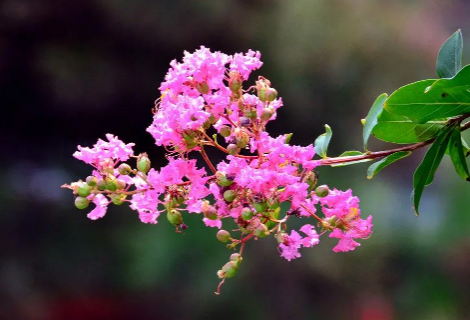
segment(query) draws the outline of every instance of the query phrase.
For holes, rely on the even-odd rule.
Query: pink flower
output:
[[[132,146],[136,145],[133,143],[126,144],[120,140],[116,137],[110,134],[105,134],[109,142],[99,139],[93,148],[84,147],[78,146],[79,151],[76,152],[72,155],[76,158],[85,162],[85,163],[94,165],[98,166],[100,162],[106,159],[113,159],[121,161],[127,161],[133,153]]]
[[[130,208],[137,211],[139,215],[140,220],[144,223],[149,223],[156,224],[160,213],[160,211],[156,209],[161,202],[159,199],[160,193],[154,190],[149,190],[142,193],[137,193],[132,196]]]
[[[222,227],[222,221],[220,219],[212,220],[207,218],[203,218],[203,221],[206,226],[211,227],[215,227],[219,229]]]
[[[290,261],[301,256],[299,252],[298,251],[301,246],[302,246],[302,241],[301,243],[302,237],[294,230],[292,230],[290,235],[285,234],[284,237],[284,242],[278,245],[281,250],[281,257],[285,258],[286,260]]]
[[[317,244],[319,243],[319,236],[313,226],[309,224],[306,224],[300,228],[300,231],[306,234],[307,236],[302,239],[301,242],[304,247],[312,247]]]
[[[93,198],[93,202],[96,206],[87,216],[88,218],[92,220],[96,220],[103,217],[106,214],[107,210],[107,206],[109,202],[105,196],[101,194],[97,194],[95,195],[91,195],[86,198],[91,199]]]
[[[247,80],[252,71],[260,68],[263,64],[260,60],[261,55],[259,51],[249,50],[246,54],[240,53],[235,53],[230,64],[230,71],[238,71],[242,75],[244,80]]]

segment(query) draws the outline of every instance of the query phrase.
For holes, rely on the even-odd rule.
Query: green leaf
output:
[[[456,125],[452,131],[449,142],[448,147],[449,154],[456,170],[460,177],[467,181],[470,181],[470,175],[466,161],[465,156],[461,135],[460,126]]]
[[[411,195],[412,206],[413,206],[416,215],[419,215],[419,203],[425,186],[432,183],[435,172],[439,165],[446,150],[449,139],[453,129],[453,126],[448,126],[441,129],[434,142],[426,153],[421,163],[416,170],[413,177],[413,185],[414,189]]]
[[[443,119],[450,117],[458,116],[470,112],[470,65],[467,65],[454,77],[450,79],[430,80],[422,80],[402,87],[397,90],[388,98],[384,104],[384,108],[392,114],[404,116],[417,123],[425,123],[432,120]]]
[[[393,163],[411,154],[411,151],[401,151],[394,153],[375,163],[370,166],[367,171],[367,179],[371,179],[378,173],[383,169]]]
[[[460,71],[462,62],[463,46],[463,40],[461,32],[459,28],[451,37],[450,36],[442,46],[439,51],[437,60],[436,69],[437,73],[440,78],[449,78],[453,77]]]
[[[388,96],[385,92],[378,97],[377,98],[373,104],[365,120],[365,122],[363,130],[363,144],[364,150],[368,151],[367,150],[367,143],[371,133],[373,129],[377,123],[377,119],[383,109],[383,105]]]
[[[393,115],[384,109],[377,119],[377,124],[373,127],[372,134],[379,139],[388,142],[404,144],[420,142],[425,141],[434,137],[443,125],[443,121],[429,122],[425,124],[418,124],[410,120],[404,116]]]
[[[315,152],[323,158],[327,158],[327,151],[332,135],[332,131],[330,127],[326,124],[325,123],[325,127],[326,133],[322,134],[316,138],[316,139],[314,143]]]
[[[333,167],[347,166],[348,165],[354,164],[371,161],[373,159],[363,159],[361,160],[343,163],[335,164],[330,165]],[[359,151],[345,151],[347,152],[343,152],[339,157],[343,157],[358,156],[363,155],[365,154]]]

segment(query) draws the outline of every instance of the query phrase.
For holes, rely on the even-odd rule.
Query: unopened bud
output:
[[[255,228],[254,233],[255,236],[262,238],[262,237],[266,237],[269,233],[269,231],[266,225],[261,223]]]
[[[86,183],[90,186],[92,187],[96,186],[98,179],[94,176],[88,176],[86,179]]]
[[[227,231],[222,229],[218,231],[216,236],[219,241],[224,243],[229,241],[230,239],[230,233]]]
[[[233,202],[236,197],[236,192],[233,190],[226,190],[223,195],[226,202]]]
[[[86,197],[89,195],[90,195],[91,188],[88,184],[84,182],[80,182],[76,190],[77,194],[81,197]]]
[[[235,263],[240,263],[242,259],[242,258],[239,253],[233,253],[232,255],[231,253],[230,260],[230,261],[237,262]]]
[[[267,121],[271,119],[274,114],[274,109],[271,107],[267,107],[263,108],[263,109],[260,117],[262,121]]]
[[[235,144],[230,144],[227,146],[227,150],[230,155],[237,155],[239,153],[239,149],[237,145]]]
[[[132,168],[127,164],[126,163],[122,163],[118,168],[118,172],[122,175],[127,175],[131,173],[132,172]]]
[[[230,136],[231,134],[231,127],[227,125],[223,125],[219,128],[219,132],[221,136],[226,137]]]
[[[277,92],[274,88],[268,88],[267,90],[266,88],[265,97],[266,101],[270,102],[274,101],[277,97],[278,93]]]
[[[253,212],[250,208],[246,207],[244,207],[241,212],[241,216],[243,220],[247,221],[251,220],[253,216]]]
[[[218,271],[217,274],[219,277],[220,278],[230,278],[236,275],[237,271],[238,271],[239,263],[232,261],[230,261],[224,265],[221,270]]]
[[[323,185],[324,186],[320,186],[315,189],[315,193],[317,196],[322,198],[327,196],[329,194],[329,190],[328,187]]]
[[[97,182],[97,186],[98,190],[102,191],[106,190],[106,181],[103,179],[99,179]]]
[[[251,109],[245,112],[245,116],[250,119],[253,120],[257,118],[257,110],[255,109]]]
[[[174,209],[170,209],[172,210],[167,211],[167,218],[169,222],[177,226],[181,225],[183,221],[181,214],[178,210]]]
[[[127,196],[124,194],[118,194],[120,195],[113,194],[115,195],[111,195],[111,197],[113,204],[118,205],[124,204],[123,203]]]
[[[266,89],[267,88],[263,87],[259,89],[258,88],[257,95],[259,99],[260,100],[264,102],[266,101]]]
[[[215,173],[216,177],[216,180],[218,185],[224,187],[228,187],[234,183],[233,179],[229,179],[225,174],[219,171]]]
[[[150,170],[151,164],[150,160],[147,155],[146,153],[141,153],[143,154],[140,154],[137,160],[137,170],[145,174]]]
[[[238,71],[231,71],[229,74],[229,87],[232,92],[237,93],[238,93],[242,86],[242,78]]]
[[[84,209],[88,207],[90,201],[87,198],[79,196],[75,199],[75,206],[79,209]]]
[[[117,189],[123,189],[127,186],[126,185],[125,181],[121,180],[116,180],[116,185]]]
[[[106,189],[110,191],[116,191],[118,186],[117,181],[114,177],[111,176],[105,180],[106,182]]]
[[[209,206],[203,213],[206,218],[212,220],[217,220],[218,218],[217,211],[215,207],[211,206]]]
[[[239,136],[235,138],[236,145],[240,148],[245,148],[248,144],[250,139],[247,133],[242,131],[239,135]]]

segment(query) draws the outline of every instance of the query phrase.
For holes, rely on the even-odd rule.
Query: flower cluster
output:
[[[105,216],[107,205],[113,203],[119,205],[127,201],[143,223],[155,223],[163,212],[167,217],[180,233],[187,228],[183,216],[184,212],[199,213],[207,226],[218,228],[217,238],[232,249],[238,248],[238,253],[217,273],[223,280],[234,276],[242,260],[243,249],[247,241],[273,235],[277,241],[280,255],[289,261],[300,256],[300,247],[311,247],[318,244],[320,235],[327,233],[340,241],[333,251],[349,251],[360,245],[354,239],[370,237],[372,230],[371,215],[365,220],[360,218],[359,200],[349,191],[330,190],[326,185],[317,186],[318,178],[314,170],[321,163],[316,159],[314,146],[297,146],[289,144],[290,134],[273,137],[266,131],[266,124],[277,117],[276,110],[283,104],[268,79],[259,77],[253,86],[244,90],[243,85],[249,78],[252,71],[261,68],[260,53],[250,50],[245,54],[239,53],[231,56],[202,47],[193,53],[185,52],[182,62],[174,60],[160,88],[160,98],[156,101],[152,123],[147,130],[153,137],[157,145],[166,147],[168,164],[158,170],[152,169],[147,154],[133,155],[132,144],[126,144],[110,134],[106,136],[109,142],[99,140],[92,149],[79,147],[75,157],[94,167],[93,173],[84,181],[80,181],[64,186],[73,190],[76,195],[75,205],[82,210],[92,202],[97,206],[88,216],[91,220]],[[299,230],[286,231],[288,220],[314,218],[318,227],[309,223],[303,225]],[[204,150],[208,147],[213,147],[226,154],[225,159],[217,164],[212,163]],[[233,236],[223,228],[226,219],[236,222],[238,236]],[[197,160],[189,158],[189,154],[200,154],[207,168],[200,167]],[[135,158],[135,166],[125,162]]]

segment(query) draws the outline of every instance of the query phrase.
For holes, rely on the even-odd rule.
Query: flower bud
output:
[[[79,209],[84,209],[88,207],[90,201],[85,197],[78,196],[75,200],[75,206]]]
[[[217,181],[216,179],[218,185],[224,187],[228,187],[234,183],[233,179],[229,179],[225,174],[219,171],[215,173]]]
[[[226,190],[223,195],[224,198],[226,202],[233,202],[236,197],[236,192],[233,190]]]
[[[232,261],[230,261],[224,265],[221,270],[218,271],[217,274],[219,278],[230,278],[236,275],[237,271],[238,271],[239,263]]]
[[[232,261],[238,263],[238,264],[241,263],[242,259],[242,258],[239,253],[232,253],[230,257],[230,261]]]
[[[111,197],[113,204],[118,205],[124,204],[123,203],[127,196],[124,194],[118,194],[120,195],[112,194]]]
[[[90,186],[92,187],[96,186],[98,179],[94,176],[88,176],[86,179],[86,183]]]
[[[230,155],[237,155],[239,152],[239,147],[238,149],[237,145],[233,144],[229,144],[227,147],[227,150]]]
[[[243,80],[239,72],[237,71],[230,71],[229,76],[229,86],[230,90],[234,93],[238,93],[242,86],[242,82]]]
[[[250,119],[253,120],[257,118],[257,111],[256,109],[252,109],[250,110],[249,110],[245,112],[245,116]]]
[[[263,213],[267,208],[267,203],[261,195],[257,195],[253,196],[252,206],[254,207],[258,214],[259,213]]]
[[[269,235],[269,231],[266,225],[261,223],[254,229],[254,235],[261,238],[266,236]]]
[[[264,102],[266,101],[266,89],[267,88],[263,87],[259,89],[258,88],[257,95],[259,99],[260,100]]]
[[[253,212],[250,208],[246,207],[244,207],[241,212],[241,216],[243,220],[247,221],[251,220],[253,216]]]
[[[181,225],[183,221],[182,217],[180,212],[175,209],[170,209],[172,210],[167,211],[167,218],[169,222],[177,226]]]
[[[239,135],[239,136],[235,138],[236,145],[240,148],[245,148],[248,144],[250,139],[247,133],[242,131]]]
[[[274,101],[277,97],[278,93],[277,92],[274,88],[267,88],[265,93],[265,97],[266,101],[270,102]]]
[[[145,174],[150,170],[151,163],[146,153],[141,153],[143,154],[140,154],[137,160],[137,170]]]
[[[106,182],[106,189],[110,191],[116,191],[118,186],[117,181],[113,176],[111,176],[105,180]]]
[[[123,189],[127,186],[126,185],[125,181],[121,180],[116,180],[116,185],[117,189]]]
[[[87,197],[91,192],[90,193],[91,188],[88,184],[84,182],[80,182],[76,190],[77,194],[81,197]]]
[[[324,186],[320,186],[315,189],[315,193],[317,196],[322,198],[325,197],[329,194],[329,190],[327,186],[323,185]]]
[[[230,233],[227,231],[222,229],[218,231],[216,236],[219,241],[224,243],[229,241],[230,239]]]
[[[263,108],[263,109],[260,117],[262,121],[267,121],[271,119],[274,114],[274,108],[270,107],[267,107]]]
[[[196,86],[197,91],[202,94],[206,94],[208,93],[210,89],[208,85],[205,81],[201,82],[198,82]]]
[[[211,206],[209,206],[203,213],[206,218],[212,220],[217,220],[218,218],[217,211],[215,207]]]
[[[127,164],[126,163],[122,163],[118,168],[118,172],[122,175],[127,175],[131,173],[132,172],[132,168]]]
[[[231,134],[231,127],[227,125],[223,125],[219,128],[219,132],[221,136],[226,137],[230,136]]]
[[[98,190],[102,191],[106,190],[106,181],[103,179],[99,179],[97,182],[97,186]]]

